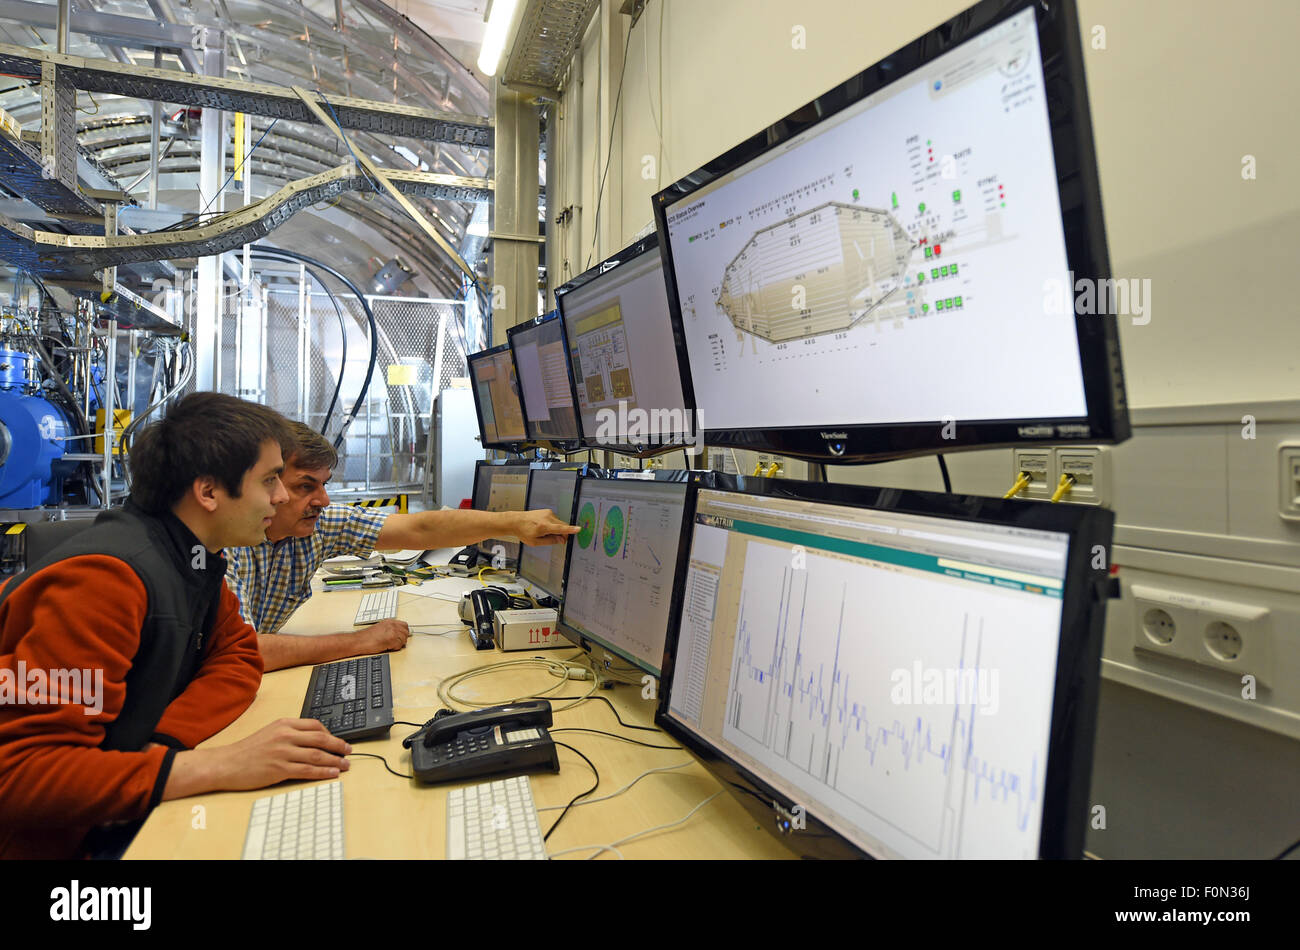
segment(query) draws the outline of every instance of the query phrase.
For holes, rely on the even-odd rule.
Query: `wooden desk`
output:
[[[687,752],[650,749],[592,733],[560,732],[555,738],[581,750],[600,770],[600,786],[591,797],[613,793],[649,768],[690,761],[685,768],[647,776],[622,795],[608,801],[574,806],[546,845],[551,854],[582,845],[610,843],[641,830],[676,821],[723,787]],[[444,858],[446,794],[455,784],[427,786],[391,775],[377,759],[354,756],[342,777],[345,844],[347,858]],[[390,655],[395,719],[423,723],[441,706],[436,693],[440,680],[473,667],[534,654],[475,650],[458,620],[455,603],[401,592],[398,617],[414,626],[406,649]],[[253,801],[306,783],[288,783],[257,791],[214,793],[166,802],[156,808],[125,855],[129,859],[239,859]],[[794,854],[751,817],[729,792],[724,792],[680,825],[619,846],[627,858],[792,858]],[[299,667],[266,674],[254,702],[237,721],[203,745],[223,745],[243,738],[278,718],[299,716],[311,667]],[[569,750],[560,748],[561,772],[532,774],[531,783],[544,832],[561,812],[539,810],[563,805],[592,784],[591,769]],[[332,592],[315,594],[284,627],[286,634],[317,635],[351,629],[361,592]],[[474,679],[457,689],[457,694],[483,702],[501,702],[554,687],[557,680],[543,669],[503,671]],[[591,701],[555,713],[554,730],[579,725],[664,745],[677,745],[667,734],[622,729],[603,702]],[[400,743],[414,728],[394,725],[388,739],[354,742],[354,751],[381,754],[396,771],[410,773],[410,756]],[[653,725],[653,706],[632,686],[601,690],[628,723]],[[578,697],[591,683],[571,680],[557,695]],[[558,658],[576,655],[568,649],[542,652]],[[447,624],[447,633],[414,624]],[[591,851],[562,856],[580,860]]]

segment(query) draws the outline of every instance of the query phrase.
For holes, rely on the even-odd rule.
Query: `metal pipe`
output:
[[[67,54],[69,45],[71,7],[70,0],[58,0],[57,5],[56,47],[59,54]]]
[[[157,209],[159,163],[161,159],[160,150],[161,102],[157,100],[152,100],[151,108],[150,165],[147,173],[149,177],[148,206],[152,211]],[[161,49],[154,49],[153,65],[156,69],[162,67],[162,54]]]
[[[112,464],[114,440],[114,410],[116,383],[115,378],[117,323],[116,319],[109,319],[107,332],[106,372],[103,389],[104,435],[103,478],[102,507],[106,509],[111,505]]]

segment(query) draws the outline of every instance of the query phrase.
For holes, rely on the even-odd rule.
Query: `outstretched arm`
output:
[[[385,522],[374,545],[381,550],[399,549],[422,550],[464,546],[491,538],[507,540],[517,538],[527,544],[538,545],[561,543],[580,529],[557,519],[551,511],[545,509],[521,512],[489,512],[456,509],[390,515]]]

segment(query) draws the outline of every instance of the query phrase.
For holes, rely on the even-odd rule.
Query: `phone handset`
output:
[[[425,747],[432,747],[443,744],[463,732],[479,728],[485,728],[508,722],[517,726],[533,726],[550,727],[552,723],[552,711],[550,703],[544,699],[527,701],[441,717],[426,723],[422,742]]]

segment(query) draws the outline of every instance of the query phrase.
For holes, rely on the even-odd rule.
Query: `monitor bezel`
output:
[[[619,266],[630,264],[651,253],[660,254],[661,270],[664,265],[658,234],[654,231],[603,260],[554,290],[556,309],[560,317],[566,357],[577,413],[582,445],[590,450],[606,450],[641,459],[694,446],[695,442],[684,432],[681,440],[667,441],[649,438],[646,442],[603,441],[584,427],[583,415],[576,388],[576,381],[565,313],[565,300],[572,292],[601,279],[605,274]],[[672,319],[670,310],[669,319],[684,403],[682,408],[695,418],[694,407],[689,395],[688,381],[680,376],[683,372],[682,353],[684,342],[679,324]]]
[[[615,470],[603,470],[599,473],[587,474],[580,478],[574,498],[574,522],[581,507],[583,485],[588,482],[603,482],[612,480],[643,481],[665,484],[684,484],[685,490],[682,524],[678,539],[678,547],[669,600],[668,622],[670,631],[675,627],[676,613],[681,608],[677,590],[687,562],[685,543],[693,519],[696,490],[703,472],[676,470],[656,471],[653,479],[640,478],[619,479]],[[651,676],[658,677],[662,674],[640,660],[630,656],[600,639],[565,622],[564,611],[570,584],[571,565],[575,544],[569,543],[566,550],[563,584],[566,595],[557,613],[557,631],[575,646],[590,656],[595,645],[615,655],[633,667]]]
[[[567,340],[564,334],[563,320],[557,309],[507,328],[507,344],[515,370],[525,428],[526,442],[530,444],[544,444],[563,454],[572,454],[583,450],[581,423],[573,370],[569,357]],[[569,394],[578,432],[574,437],[557,439],[539,434],[529,417],[526,394],[519,367],[516,340],[522,334],[544,326],[553,321],[559,321],[560,341],[564,354],[564,361]]]
[[[1102,649],[1114,516],[1109,509],[843,484],[702,473],[694,492],[708,489],[833,504],[856,508],[1063,533],[1070,537],[1062,590],[1061,629],[1055,674],[1038,857],[1048,859],[1082,858],[1088,812]],[[795,807],[803,807],[707,740],[668,715],[696,504],[693,500],[690,524],[682,549],[686,556],[674,588],[655,718],[656,724],[697,755],[705,766],[757,816],[790,847],[810,855],[873,857],[808,810],[799,813],[808,821],[805,831],[792,831],[787,822]],[[1099,549],[1103,562],[1100,568],[1094,567]]]
[[[522,393],[519,398],[521,414],[524,418],[525,426],[525,436],[523,440],[505,442],[501,441],[489,442],[486,437],[486,431],[475,371],[476,363],[488,358],[494,358],[503,352],[509,353],[509,343],[504,343],[466,356],[466,362],[478,423],[481,444],[484,448],[515,453],[521,453],[529,443],[527,437],[527,419],[524,415]],[[511,367],[515,365],[511,353]]]
[[[1087,410],[1084,417],[937,421],[922,422],[727,429],[708,428],[709,419],[699,417],[667,223],[670,205],[685,201],[701,188],[822,123],[871,94],[902,79],[970,38],[1028,9],[1034,9],[1049,105],[1050,129],[1062,212],[1067,261],[1074,279],[1108,280],[1111,276],[1078,19],[1075,0],[982,0],[848,79],[654,195],[652,205],[661,247],[666,287],[686,399],[704,429],[705,444],[751,450],[828,463],[850,463],[983,448],[1075,443],[1116,444],[1131,435],[1116,316],[1076,314],[1075,323]]]
[[[559,464],[554,466],[542,465],[533,465],[529,473],[525,504],[525,510],[533,510],[532,501],[534,481],[540,472],[572,472],[575,480],[573,502],[567,516],[560,512],[554,512],[556,517],[568,524],[572,524],[576,511],[578,484],[587,473],[584,465]],[[521,545],[516,573],[521,581],[525,581],[544,594],[562,602],[566,587],[569,538],[560,543],[565,546],[564,565],[561,572],[560,591],[549,590],[539,582],[524,574],[523,555],[526,545]]]

